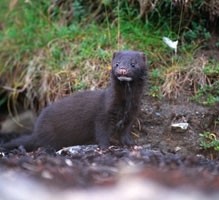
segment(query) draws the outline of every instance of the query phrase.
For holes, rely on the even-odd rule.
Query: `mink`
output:
[[[93,91],[83,91],[69,96],[57,101],[43,109],[36,121],[33,132],[32,134],[15,139],[3,145],[4,149],[11,149],[16,148],[22,145],[26,150],[30,151],[35,150],[39,147],[50,147],[58,150],[64,147],[76,145],[81,145],[93,140],[98,144],[101,149],[107,149],[110,145],[110,139],[113,134],[119,135],[120,144],[129,146],[134,144],[130,134],[132,125],[138,112],[140,105],[140,101],[142,96],[147,74],[147,59],[144,53],[136,51],[117,51],[119,52],[114,52],[111,65],[112,66],[110,82],[109,86],[105,89]]]

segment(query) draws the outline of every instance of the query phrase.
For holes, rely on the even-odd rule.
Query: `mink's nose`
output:
[[[120,75],[126,75],[127,73],[127,69],[123,68],[122,68],[118,69],[119,76]]]

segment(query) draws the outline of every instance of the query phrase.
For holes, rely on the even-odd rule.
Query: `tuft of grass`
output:
[[[208,58],[202,55],[194,59],[187,56],[187,60],[182,61],[179,59],[173,62],[173,64],[166,68],[163,73],[165,77],[161,87],[161,92],[164,96],[173,97],[177,98],[182,91],[186,91],[193,95],[192,99],[201,104],[208,105],[212,105],[219,100],[219,85],[218,76],[219,78],[218,63],[216,62],[213,64],[211,61],[210,63]]]
[[[202,73],[198,73],[202,75],[201,77],[200,75],[198,81],[199,79],[200,86],[196,91],[196,92],[192,98],[194,100],[201,104],[206,105],[212,105],[219,101],[219,77],[219,67],[218,63],[214,61],[211,61],[207,63],[202,68]]]

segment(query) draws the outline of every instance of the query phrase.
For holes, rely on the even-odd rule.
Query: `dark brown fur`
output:
[[[37,119],[33,133],[29,136],[18,138],[4,145],[5,148],[10,149],[23,145],[28,150],[32,150],[41,146],[54,148],[57,150],[63,147],[84,144],[89,141],[95,139],[101,149],[107,148],[110,144],[110,138],[114,132],[120,136],[120,140],[123,145],[132,145],[130,134],[132,124],[136,117],[139,107],[145,81],[147,69],[146,58],[143,53],[134,51],[120,51],[114,53],[112,61],[112,66],[110,86],[103,90],[79,92],[73,95],[64,98],[45,108],[41,113]]]

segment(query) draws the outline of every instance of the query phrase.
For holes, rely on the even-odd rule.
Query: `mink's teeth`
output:
[[[121,81],[132,81],[132,78],[131,77],[121,76],[117,78]]]

